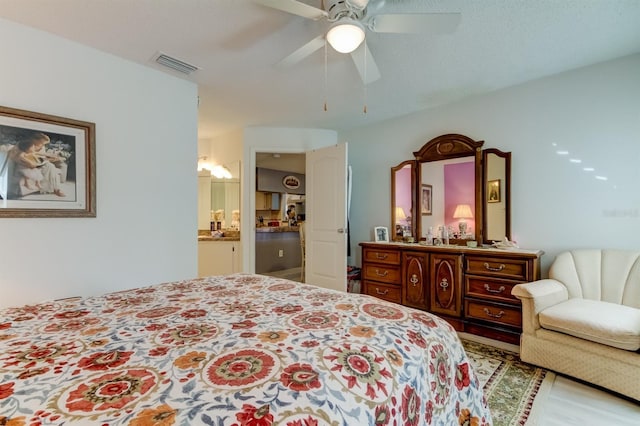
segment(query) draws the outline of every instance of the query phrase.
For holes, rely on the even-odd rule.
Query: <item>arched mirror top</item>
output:
[[[419,151],[413,153],[415,158],[419,162],[425,162],[436,161],[469,156],[480,156],[481,148],[485,141],[476,141],[466,136],[458,134],[447,134],[435,138],[426,143]]]

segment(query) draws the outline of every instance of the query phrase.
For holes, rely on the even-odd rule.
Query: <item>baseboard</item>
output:
[[[459,337],[467,340],[476,342],[491,346],[519,354],[520,349],[519,345],[515,345],[481,336],[476,335],[463,332],[457,332]]]

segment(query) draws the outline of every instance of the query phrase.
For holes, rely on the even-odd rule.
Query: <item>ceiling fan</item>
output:
[[[460,13],[383,13],[385,0],[370,2],[376,7],[369,7],[370,0],[321,0],[322,10],[296,0],[252,0],[256,3],[313,20],[327,20],[329,30],[310,41],[280,61],[277,66],[282,68],[294,65],[321,48],[325,46],[325,39],[337,52],[350,54],[364,84],[368,84],[380,78],[380,73],[365,40],[366,31],[381,33],[410,33],[433,34],[454,32],[460,21]]]

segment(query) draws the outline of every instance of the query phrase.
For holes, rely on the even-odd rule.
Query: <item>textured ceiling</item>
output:
[[[445,35],[383,34],[367,33],[367,42],[382,75],[380,79],[364,87],[350,57],[328,50],[327,80],[325,81],[324,48],[287,70],[275,69],[274,64],[325,30],[325,23],[308,20],[243,0],[0,0],[0,17],[50,32],[77,42],[197,82],[200,94],[199,137],[206,139],[250,125],[326,128],[344,130],[517,84],[533,79],[640,52],[640,0],[370,0],[371,10],[394,12],[461,12],[461,23],[454,33]],[[159,66],[152,61],[159,51],[196,65],[202,69],[187,77]],[[303,0],[319,8],[321,1]],[[326,99],[329,111],[322,109]]]

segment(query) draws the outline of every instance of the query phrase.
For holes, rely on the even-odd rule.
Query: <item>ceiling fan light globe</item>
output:
[[[365,37],[364,27],[355,21],[350,21],[346,23],[344,22],[338,23],[331,28],[327,33],[326,38],[330,45],[337,51],[341,53],[350,53],[357,49],[363,41]]]

